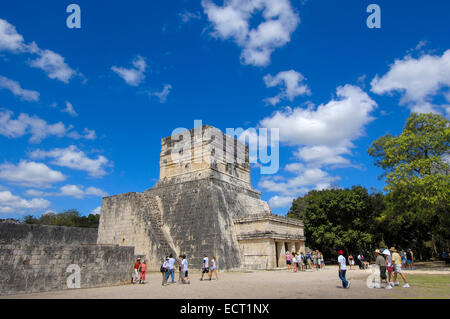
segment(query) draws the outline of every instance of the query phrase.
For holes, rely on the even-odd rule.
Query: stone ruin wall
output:
[[[0,295],[31,293],[55,290],[69,289],[67,285],[67,279],[70,275],[66,268],[73,263],[80,267],[80,288],[86,288],[119,285],[129,283],[132,270],[132,264],[135,257],[133,247],[125,247],[97,245],[97,229],[6,223],[0,223]]]

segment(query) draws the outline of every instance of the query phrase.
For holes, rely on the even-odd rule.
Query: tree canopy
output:
[[[436,255],[443,245],[448,249],[448,240],[450,233],[450,187],[449,166],[450,158],[449,153],[450,131],[450,122],[438,114],[420,114],[412,113],[408,119],[402,133],[397,136],[388,134],[376,140],[367,152],[375,159],[375,164],[385,170],[382,176],[386,177],[386,209],[381,218],[382,224],[391,231],[399,234],[397,241],[415,244],[421,250],[424,243],[431,240]]]
[[[309,192],[306,196],[295,199],[287,217],[302,219],[305,225],[306,244],[310,247],[334,255],[340,248],[348,253],[369,252],[377,245],[380,238],[376,231],[377,223],[376,218],[380,216],[383,205],[382,195],[376,194],[369,194],[366,188],[359,186],[354,186],[350,189],[331,189],[318,191],[314,190]]]
[[[58,226],[79,227],[94,228],[98,228],[100,215],[90,214],[86,217],[87,216],[81,216],[77,210],[71,209],[65,211],[61,213],[47,213],[42,215],[38,218],[30,215],[24,217],[24,223],[31,224],[51,225]]]

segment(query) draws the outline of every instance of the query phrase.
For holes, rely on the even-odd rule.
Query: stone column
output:
[[[295,242],[295,251],[296,253],[301,251],[301,243],[299,242]]]
[[[285,267],[285,247],[284,242],[276,242],[277,248],[278,256],[275,257],[278,259],[278,267]]]
[[[296,252],[296,247],[295,242],[289,242],[288,245],[289,249],[289,253]]]

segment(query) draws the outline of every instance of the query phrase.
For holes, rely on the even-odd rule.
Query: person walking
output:
[[[181,271],[182,273],[182,278],[181,276],[182,281],[180,281],[184,284],[190,284],[190,282],[188,274],[188,262],[185,254],[183,254],[182,259],[181,265],[182,265]]]
[[[378,283],[374,286],[377,288],[382,288],[382,281],[387,282],[386,271],[386,261],[381,253],[382,252],[378,249],[375,250],[376,262],[375,260],[376,265],[378,265],[380,273],[380,283]]]
[[[218,276],[217,269],[216,259],[215,256],[212,256],[211,259],[210,267],[209,280],[213,279],[212,278],[213,273],[215,274],[216,278],[216,280],[218,280]]]
[[[404,282],[403,288],[409,288],[410,286],[407,280],[405,275],[403,274],[402,269],[401,258],[395,247],[391,247],[390,251],[392,252],[392,261],[394,269],[394,273],[393,278],[395,287],[396,286],[400,285],[399,284],[397,276],[400,275],[402,278]]]
[[[140,270],[140,278],[139,282],[140,284],[144,284],[145,283],[146,267],[146,262],[145,260],[141,263],[140,267],[139,272]]]
[[[134,284],[135,283],[139,280],[139,272],[141,261],[140,263],[141,258],[137,258],[136,262],[134,264],[134,279],[132,283]]]
[[[386,248],[383,252],[383,254],[385,257],[387,272],[388,273],[387,286],[384,288],[387,289],[393,289],[391,288],[395,285],[394,284],[392,281],[393,276],[393,272],[392,257],[390,251],[387,249]]]
[[[162,286],[165,286],[166,284],[166,274],[168,270],[168,256],[166,256],[166,257],[162,259],[162,264],[160,270],[160,271],[162,274]]]
[[[341,279],[343,288],[347,290],[350,286],[350,282],[346,280],[346,259],[343,255],[343,251],[341,250],[337,253],[339,254],[338,259],[338,263],[339,265],[338,270],[339,278]]]
[[[323,253],[320,253],[320,269],[324,269],[325,268],[324,257]]]
[[[169,255],[167,262],[168,270],[166,273],[166,284],[168,281],[170,275],[171,278],[171,283],[175,283],[174,277],[175,267],[175,259],[174,259],[172,254]]]
[[[350,270],[354,270],[354,265],[355,263],[354,258],[352,254],[350,254],[348,258],[350,269]]]
[[[414,255],[411,249],[409,248],[408,247],[406,254],[406,258],[407,268],[411,270],[413,269],[414,257]]]
[[[200,281],[202,281],[205,273],[209,274],[209,260],[207,256],[205,254],[202,262],[202,272],[201,276]]]

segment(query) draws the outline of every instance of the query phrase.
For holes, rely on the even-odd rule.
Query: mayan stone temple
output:
[[[200,267],[203,254],[216,256],[220,269],[232,270],[247,269],[269,269],[285,266],[284,255],[286,251],[305,251],[303,222],[273,215],[267,203],[259,198],[261,194],[252,188],[250,176],[249,149],[245,144],[213,127],[205,125],[161,139],[160,178],[154,187],[141,193],[132,192],[103,198],[97,244],[106,245],[132,246],[136,255],[144,255],[151,270],[159,270],[161,258],[171,253],[176,257],[181,253],[187,254],[191,267]]]

